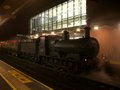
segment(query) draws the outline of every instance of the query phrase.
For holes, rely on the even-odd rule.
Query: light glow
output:
[[[118,24],[118,29],[120,32],[120,24]]]
[[[99,26],[95,25],[97,26],[94,26],[94,30],[99,30]]]
[[[63,33],[65,31],[63,30],[60,32]]]
[[[55,32],[51,32],[51,35],[55,35]]]
[[[42,35],[45,36],[47,34],[43,33]]]
[[[34,34],[36,35],[33,37],[37,39],[39,36],[38,34]]]
[[[77,28],[76,31],[79,32],[81,31],[80,28]]]

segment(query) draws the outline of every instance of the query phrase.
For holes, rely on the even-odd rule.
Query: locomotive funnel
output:
[[[63,33],[63,40],[69,40],[69,32],[65,30]]]
[[[90,30],[91,28],[87,26],[83,29],[85,29],[85,38],[90,38]]]

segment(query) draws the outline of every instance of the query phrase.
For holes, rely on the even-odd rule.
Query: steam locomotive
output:
[[[45,36],[40,36],[39,38],[35,39],[21,39],[17,40],[16,44],[16,48],[15,49],[17,57],[23,58],[27,60],[32,61],[44,66],[55,69],[62,71],[69,72],[77,72],[86,71],[86,70],[95,68],[97,64],[97,55],[99,51],[99,44],[97,40],[95,38],[91,37],[90,36],[90,29],[89,27],[85,27],[85,37],[77,39],[69,39],[69,33],[66,31],[64,31],[63,37],[55,35]]]

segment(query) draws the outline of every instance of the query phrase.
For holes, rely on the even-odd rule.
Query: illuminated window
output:
[[[82,10],[82,14],[86,14],[86,0],[82,0],[82,6],[81,4]]]
[[[65,2],[64,4],[63,2],[62,11],[62,28],[66,28],[67,26],[67,2]]]
[[[38,27],[38,16],[35,16],[34,21],[35,19],[35,27]]]
[[[53,30],[56,30],[57,22],[57,16],[56,7],[54,7],[53,10]]]
[[[45,22],[45,30],[48,30],[48,18],[49,20],[48,15],[48,11],[49,10],[45,11],[45,18],[44,16]]]
[[[82,25],[86,25],[86,0],[69,0],[63,3],[53,7],[54,8],[50,8],[50,9],[43,12],[37,15],[30,19],[30,26],[31,32],[38,31],[38,32],[42,30],[55,30],[65,28],[78,26]]]
[[[82,21],[81,25],[86,25],[86,15],[82,16]]]
[[[61,16],[62,10],[61,9],[61,5],[62,4],[58,5],[57,10],[57,29],[61,29]]]
[[[42,15],[40,13],[38,16],[38,23],[39,31],[43,30],[42,29],[42,25],[41,27],[42,23]]]
[[[52,18],[52,9],[49,9],[49,30],[50,30],[54,29],[52,27],[52,21],[53,23]]]
[[[75,6],[74,4],[75,8],[75,17],[74,15],[75,19],[74,18],[75,22],[74,20],[75,24],[74,26],[79,26],[80,24],[80,19],[81,21],[80,16],[80,10],[81,12],[80,5],[80,0],[75,0]]]
[[[35,28],[35,19],[33,17],[31,20],[31,26],[32,24],[31,29]]]
[[[41,19],[42,20],[41,18],[41,14],[39,14],[38,17],[38,25],[40,26],[42,23]]]
[[[32,34],[32,32],[33,24],[32,26],[33,19],[31,19],[30,22],[30,34]]]
[[[44,21],[44,11],[42,14],[42,30],[44,30],[44,25],[45,27],[44,23],[45,19]]]
[[[73,27],[73,11],[74,13],[73,6],[73,0],[70,0],[68,3],[68,27]]]

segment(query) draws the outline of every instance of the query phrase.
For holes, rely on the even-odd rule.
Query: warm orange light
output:
[[[80,28],[77,28],[76,31],[79,32],[80,32]]]
[[[63,30],[60,32],[63,33],[65,31]]]
[[[35,34],[34,37],[35,38],[37,39],[39,36],[39,34]]]
[[[43,33],[42,35],[45,36],[47,34]]]
[[[51,35],[55,35],[55,32],[51,32]]]
[[[99,26],[94,26],[94,30],[99,30]]]

